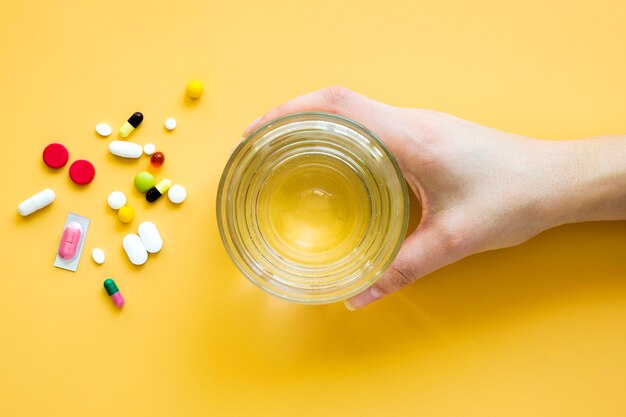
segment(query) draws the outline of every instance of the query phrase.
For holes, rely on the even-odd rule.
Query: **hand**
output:
[[[248,126],[246,133],[275,118],[295,112],[318,111],[338,114],[354,120],[366,126],[382,139],[396,157],[407,182],[421,203],[422,215],[420,225],[405,241],[395,261],[373,286],[345,302],[350,310],[362,307],[409,284],[435,270],[475,253],[520,244],[544,230],[565,223],[588,220],[626,218],[626,167],[616,172],[626,159],[626,143],[624,139],[614,141],[612,151],[603,139],[561,142],[532,139],[481,126],[449,115],[428,110],[400,108],[380,103],[343,88],[335,86],[293,99],[271,110]],[[602,208],[607,193],[621,185],[621,198],[612,211]],[[605,186],[606,190],[596,190],[597,185]]]

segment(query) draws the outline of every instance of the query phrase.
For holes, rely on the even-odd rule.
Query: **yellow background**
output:
[[[247,124],[272,106],[301,93],[338,83],[388,103],[433,108],[519,134],[555,139],[626,133],[626,4],[622,1],[382,1],[273,1],[253,2],[205,1],[0,1],[0,135],[2,142],[0,216],[0,416],[374,416],[625,416],[626,408],[626,222],[569,225],[547,232],[519,247],[477,255],[442,270],[369,308],[351,314],[341,304],[317,307],[295,305],[270,297],[245,280],[228,259],[217,232],[214,204],[219,177],[230,150]],[[150,206],[132,186],[133,175],[148,166],[147,160],[121,161],[107,153],[108,141],[94,134],[95,123],[107,122],[117,129],[133,111],[143,111],[146,120],[130,139],[142,144],[153,141],[167,156],[159,175],[186,185],[189,199],[177,208],[165,198]],[[68,210],[92,219],[78,273],[52,268],[53,259]],[[156,221],[165,242],[164,250],[139,269],[131,266],[121,249],[122,237],[147,218]],[[57,140],[69,147],[70,159],[88,158],[98,169],[93,184],[76,187],[68,179],[68,166],[56,172],[46,168],[39,157],[45,145]],[[24,220],[15,213],[18,202],[47,186],[57,191],[57,202]],[[105,203],[109,191],[123,190],[138,213],[132,225],[122,225]],[[115,278],[128,304],[119,313],[107,298],[101,285],[106,276]],[[205,82],[205,94],[196,105],[183,99],[185,83],[195,77]],[[104,248],[108,261],[99,267],[89,257],[92,247]],[[180,125],[172,134],[164,131],[161,123],[171,115]]]

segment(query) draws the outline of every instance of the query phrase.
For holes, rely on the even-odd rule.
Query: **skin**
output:
[[[422,214],[420,225],[405,241],[395,261],[373,286],[346,301],[346,307],[351,310],[363,307],[410,284],[433,271],[475,253],[518,245],[547,229],[568,223],[604,220],[626,220],[626,136],[603,137],[566,141],[541,140],[512,134],[476,124],[450,115],[429,110],[397,107],[378,102],[339,86],[334,86],[295,98],[272,109],[247,127],[245,134],[275,118],[295,112],[319,111],[337,114],[350,118],[366,126],[381,138],[396,157],[408,184],[421,202]]]

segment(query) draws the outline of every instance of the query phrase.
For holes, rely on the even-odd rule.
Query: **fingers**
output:
[[[365,306],[412,283],[422,277],[461,258],[457,245],[451,236],[441,232],[434,226],[421,226],[405,240],[396,258],[390,267],[375,284],[361,293],[345,301],[346,308],[352,311]]]
[[[362,124],[384,139],[390,134],[394,124],[390,120],[392,108],[383,104],[340,86],[333,86],[294,98],[270,110],[263,116],[252,122],[244,132],[244,136],[256,128],[278,117],[293,113],[315,111],[337,114],[354,120]]]

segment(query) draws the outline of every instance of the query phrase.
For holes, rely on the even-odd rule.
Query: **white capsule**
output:
[[[177,125],[176,120],[172,118],[167,118],[164,123],[166,129],[171,131],[175,129]]]
[[[170,201],[176,204],[179,204],[183,202],[186,198],[187,194],[185,188],[181,185],[176,184],[178,185],[173,185],[168,191],[168,197]]]
[[[99,248],[94,248],[92,251],[92,257],[95,263],[99,264],[103,264],[105,260],[105,254],[103,250]]]
[[[112,128],[107,124],[103,123],[98,123],[100,124],[97,124],[95,129],[97,133],[101,136],[105,137],[109,136],[112,132]]]
[[[27,216],[40,209],[54,202],[56,196],[53,190],[49,189],[45,189],[23,201],[18,205],[18,210],[19,214],[23,216]]]
[[[143,154],[143,150],[141,146],[135,143],[127,141],[119,141],[115,140],[110,143],[109,148],[110,153],[117,156],[127,158],[139,158]]]
[[[145,145],[144,144],[143,150],[145,154],[149,156],[153,154],[156,150],[155,144],[149,143]]]
[[[123,247],[130,261],[135,265],[143,265],[147,261],[148,257],[148,253],[144,247],[140,238],[137,234],[127,234],[123,239]]]
[[[126,204],[127,200],[127,199],[124,193],[119,191],[114,191],[109,194],[108,199],[108,204],[111,209],[116,210],[120,209],[122,207]]]
[[[138,234],[144,247],[147,252],[152,253],[157,253],[162,249],[163,243],[162,239],[157,229],[155,224],[151,222],[144,222],[139,225],[138,230]]]

